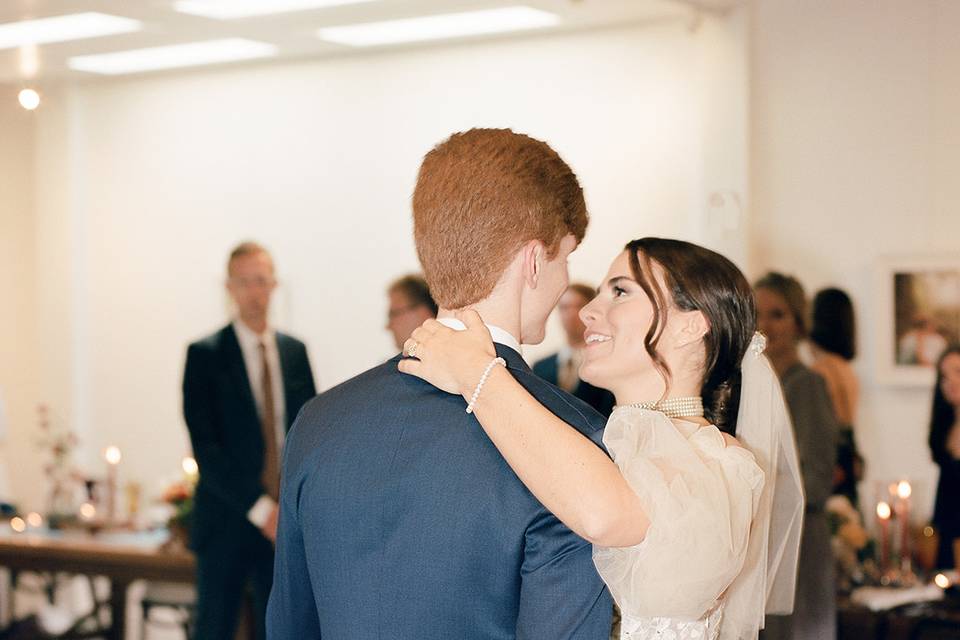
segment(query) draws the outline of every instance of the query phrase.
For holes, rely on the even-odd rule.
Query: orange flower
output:
[[[855,549],[859,550],[866,546],[868,540],[868,536],[865,530],[856,523],[848,522],[840,527],[838,534],[839,538]]]
[[[190,488],[181,482],[179,482],[172,485],[165,490],[162,496],[163,501],[171,504],[175,504],[187,500],[191,494]]]

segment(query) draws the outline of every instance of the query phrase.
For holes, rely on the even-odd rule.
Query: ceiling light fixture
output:
[[[114,75],[255,59],[275,56],[278,48],[271,44],[236,38],[232,38],[132,50],[101,54],[72,57],[68,59],[68,65],[71,69],[107,75]]]
[[[365,3],[373,0],[178,0],[174,5],[174,9],[178,12],[221,20],[226,20],[271,14],[301,11],[344,5]]]
[[[560,23],[560,17],[555,14],[528,7],[517,6],[460,13],[452,13],[380,22],[371,22],[318,29],[317,36],[325,40],[355,47],[371,47],[379,45],[463,37],[549,27]]]
[[[94,12],[88,12],[0,24],[0,49],[12,48],[30,45],[69,41],[139,31],[143,24],[137,20]]]

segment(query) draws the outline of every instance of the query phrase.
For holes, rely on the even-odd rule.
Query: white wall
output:
[[[878,382],[875,337],[880,319],[874,288],[874,270],[880,256],[953,251],[960,249],[960,184],[955,175],[960,162],[960,91],[957,79],[960,75],[960,6],[948,0],[858,2],[762,0],[755,3],[751,31],[753,260],[754,276],[771,267],[799,276],[811,293],[822,286],[837,285],[850,292],[857,307],[860,335],[857,368],[864,386],[857,432],[868,465],[864,496],[873,500],[875,484],[906,475],[916,482],[919,518],[929,515],[937,476],[926,445],[931,389],[887,386]]]
[[[17,105],[16,88],[0,86],[0,256],[4,257],[0,272],[0,403],[5,409],[0,417],[0,499],[9,500],[18,495],[18,490],[25,486],[39,486],[42,472],[34,443],[38,394],[38,371],[35,360],[37,348],[35,289],[36,283],[34,240],[35,236],[33,180],[33,164],[36,114],[24,111]]]
[[[51,392],[85,440],[86,465],[98,471],[98,451],[114,442],[125,452],[124,474],[149,485],[174,469],[189,447],[180,412],[180,382],[186,343],[219,327],[227,318],[222,286],[225,254],[239,239],[256,238],[274,250],[282,284],[276,324],[306,340],[321,387],[326,388],[392,355],[384,325],[386,284],[397,275],[418,268],[411,238],[409,196],[421,156],[449,133],[475,126],[508,126],[548,141],[570,162],[584,184],[593,219],[586,241],[570,263],[573,277],[596,281],[628,238],[656,234],[693,238],[745,255],[744,235],[710,231],[709,193],[744,191],[746,183],[746,81],[742,19],[706,22],[697,29],[677,23],[293,64],[280,64],[92,83],[64,90],[43,114],[38,133],[37,225],[43,259],[38,259],[41,332],[50,345],[42,355],[44,369],[53,371]],[[718,107],[736,124],[724,128],[716,119]],[[529,351],[530,358],[557,344],[559,331],[548,345]],[[714,148],[730,149],[730,157],[718,161]]]

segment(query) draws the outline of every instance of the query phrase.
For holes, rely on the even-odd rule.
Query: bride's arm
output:
[[[611,459],[598,447],[575,429],[558,418],[532,397],[504,367],[497,366],[492,370],[474,407],[474,413],[490,438],[521,480],[542,503],[572,530],[592,543],[608,547],[632,546],[644,540],[649,521],[637,497]],[[461,391],[468,402],[473,392],[472,388]]]
[[[494,366],[473,408],[474,413],[489,437],[521,480],[543,504],[572,530],[594,544],[609,547],[632,546],[642,541],[650,523],[638,499],[614,463],[596,445],[537,402],[504,367]],[[454,331],[434,321],[428,321],[410,337],[417,342],[415,353],[420,360],[404,360],[398,365],[401,371],[420,377],[449,392],[462,394],[469,403],[483,370],[496,355],[486,329],[475,312],[467,312],[464,318],[468,331]]]

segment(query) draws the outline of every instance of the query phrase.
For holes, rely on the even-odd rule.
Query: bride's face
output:
[[[615,394],[627,384],[634,384],[653,373],[660,378],[644,345],[644,339],[653,321],[653,304],[635,279],[630,268],[628,254],[625,250],[613,262],[597,296],[581,310],[580,315],[586,327],[583,363],[579,372],[582,379],[596,386],[612,390]],[[661,271],[658,265],[654,264],[654,278],[657,286],[663,290],[664,285]]]

